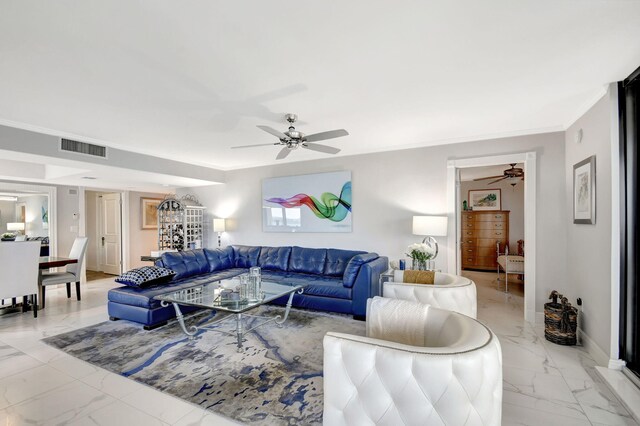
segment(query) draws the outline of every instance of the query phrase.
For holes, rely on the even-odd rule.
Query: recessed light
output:
[[[82,179],[92,180],[96,180],[98,178],[94,177],[88,176],[83,176]]]

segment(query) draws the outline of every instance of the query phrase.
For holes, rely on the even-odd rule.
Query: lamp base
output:
[[[435,253],[433,257],[430,259],[432,260],[436,258],[438,254],[439,248],[438,244],[435,238],[431,236],[428,236],[423,239],[422,243],[426,244],[431,247],[435,249]]]

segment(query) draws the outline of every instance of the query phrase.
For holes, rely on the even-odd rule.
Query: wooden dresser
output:
[[[462,269],[496,270],[497,266],[497,261],[496,244],[500,242],[500,250],[503,251],[506,244],[508,244],[509,230],[509,211],[462,211],[461,240]]]

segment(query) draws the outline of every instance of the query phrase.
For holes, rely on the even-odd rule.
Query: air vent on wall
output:
[[[61,151],[72,152],[96,157],[107,158],[107,148],[104,146],[96,145],[78,141],[67,139],[62,138],[60,147]]]

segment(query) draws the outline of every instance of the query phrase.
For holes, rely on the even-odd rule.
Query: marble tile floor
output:
[[[190,404],[76,359],[42,343],[39,339],[107,320],[106,293],[114,285],[112,277],[91,282],[83,288],[83,300],[67,299],[64,288],[52,289],[47,295],[47,308],[40,312],[37,321],[29,313],[0,316],[0,424],[7,425],[177,425],[230,425],[236,423]],[[524,322],[522,286],[514,285],[509,295],[496,290],[495,273],[464,272],[477,283],[478,293],[479,318],[495,331],[502,343],[504,384],[503,425],[633,425],[637,424],[595,373],[596,362],[580,347],[560,347],[544,340],[542,326],[533,326]]]

